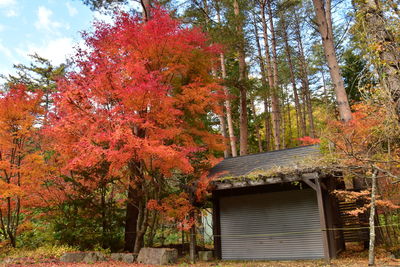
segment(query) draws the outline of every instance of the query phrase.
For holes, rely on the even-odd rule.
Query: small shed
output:
[[[342,226],[336,199],[331,193],[338,185],[337,179],[323,168],[314,166],[320,155],[318,146],[305,146],[296,148],[274,151],[224,159],[211,170],[211,175],[218,177],[213,181],[213,219],[214,245],[216,257],[225,260],[283,260],[333,258],[345,247],[342,231],[336,229]]]

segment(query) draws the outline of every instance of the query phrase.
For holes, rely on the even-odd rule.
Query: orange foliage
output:
[[[218,47],[210,46],[206,35],[199,30],[184,28],[178,21],[171,18],[164,10],[152,10],[153,18],[144,24],[139,18],[126,14],[116,15],[115,24],[96,23],[94,33],[84,35],[89,51],[78,51],[75,61],[77,67],[58,83],[60,93],[55,96],[55,108],[47,131],[53,142],[53,147],[57,153],[57,159],[64,175],[69,176],[74,173],[74,179],[80,179],[79,183],[92,190],[101,180],[119,179],[125,187],[141,188],[138,198],[151,193],[153,189],[164,186],[162,180],[173,178],[175,173],[191,174],[196,170],[196,177],[202,177],[201,190],[205,190],[205,176],[201,176],[202,169],[195,167],[192,161],[199,161],[195,155],[203,154],[201,161],[208,161],[212,151],[224,149],[222,136],[210,132],[205,122],[208,115],[220,113],[221,88],[211,75],[211,68],[218,55]],[[164,211],[177,204],[175,212],[172,208],[168,212],[168,219],[177,216],[186,209],[192,208],[183,194],[170,196],[162,206]],[[85,173],[85,178],[79,177],[77,173]],[[67,192],[71,189],[65,184]],[[147,196],[147,200],[154,196]]]
[[[365,164],[365,160],[368,160],[376,154],[376,150],[374,149],[379,143],[380,136],[378,133],[385,119],[384,111],[382,107],[360,103],[353,106],[354,111],[352,120],[346,123],[339,121],[332,121],[328,122],[327,133],[327,138],[334,144],[337,149],[338,157],[340,159],[346,164]]]
[[[301,141],[301,145],[305,146],[310,145],[318,144],[320,143],[320,139],[318,138],[313,138],[309,136],[305,136],[297,139],[300,141]]]
[[[378,213],[384,210],[394,210],[400,208],[400,201],[398,190],[400,185],[394,185],[392,178],[400,174],[399,165],[399,158],[400,152],[395,143],[391,145],[391,153],[387,152],[387,128],[388,122],[384,107],[364,102],[353,106],[353,119],[346,123],[339,121],[334,121],[328,122],[328,126],[326,132],[326,136],[330,143],[335,146],[335,156],[336,160],[346,173],[352,172],[351,177],[356,176],[363,178],[372,178],[372,171],[377,171],[378,183],[380,195],[376,195],[376,204],[378,209]],[[341,198],[347,201],[352,201],[361,200],[366,204],[358,209],[349,212],[349,214],[356,216],[360,213],[367,211],[370,205],[370,191],[366,190],[361,192],[347,191],[336,191],[335,193]]]
[[[8,231],[0,231],[3,236],[8,239],[15,245],[15,239],[21,219],[19,213],[26,212],[27,208],[42,204],[41,191],[43,182],[46,178],[46,174],[48,168],[41,153],[35,145],[37,144],[38,128],[41,122],[40,117],[42,113],[40,106],[41,95],[34,93],[28,93],[25,86],[21,85],[16,85],[7,92],[0,96],[0,206],[0,225],[1,229],[11,229]]]
[[[189,174],[193,169],[188,158],[193,153],[204,148],[222,150],[223,144],[221,136],[209,133],[202,120],[209,112],[219,112],[219,94],[220,86],[215,83],[209,73],[215,54],[207,42],[206,35],[195,29],[182,29],[177,21],[170,18],[166,12],[155,9],[153,19],[143,25],[138,18],[123,14],[117,17],[115,25],[98,23],[94,35],[86,35],[87,45],[93,49],[89,52],[80,52],[76,61],[80,71],[68,73],[68,78],[59,83],[60,93],[55,101],[56,113],[52,122],[51,134],[56,141],[55,148],[63,157],[66,162],[65,170],[73,170],[91,168],[104,161],[110,162],[109,176],[125,176],[126,165],[132,161],[141,162],[148,172],[157,171],[167,177],[172,175],[171,171],[175,168]]]
[[[187,193],[183,193],[177,194],[172,194],[165,198],[159,203],[155,200],[150,200],[147,205],[147,208],[157,210],[162,214],[164,219],[168,222],[172,222],[177,223],[178,227],[179,228],[186,231],[190,229],[195,222],[194,218],[191,217],[191,214],[194,209],[190,201]]]

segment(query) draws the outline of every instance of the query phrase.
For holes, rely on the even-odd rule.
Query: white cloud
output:
[[[0,25],[0,32],[4,31],[5,30],[5,26],[1,24]]]
[[[66,5],[69,15],[72,17],[78,14],[78,10],[73,6],[72,5],[70,2],[67,2]]]
[[[7,11],[6,9],[5,16],[8,17],[17,17],[18,15],[18,13],[16,9],[8,9]]]
[[[17,1],[15,0],[0,0],[0,9],[2,9],[2,13],[7,17],[14,17],[18,16],[18,10]]]
[[[0,0],[0,8],[6,8],[16,4],[16,0]]]
[[[36,53],[45,58],[50,60],[54,64],[60,64],[64,62],[69,57],[73,55],[74,51],[74,43],[72,39],[73,38],[63,37],[62,38],[54,39],[45,43],[45,44],[41,46],[30,44],[27,49],[17,48],[16,50],[18,54],[26,58],[30,55]]]
[[[51,10],[43,6],[39,6],[37,13],[38,20],[35,23],[35,27],[39,30],[53,31],[54,30],[63,26],[61,22],[53,21],[51,17],[52,17],[53,13]]]
[[[13,54],[11,50],[2,44],[2,42],[0,39],[0,54],[4,55],[6,58],[13,59]]]

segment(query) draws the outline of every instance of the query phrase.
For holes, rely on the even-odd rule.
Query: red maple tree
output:
[[[63,170],[65,174],[84,172],[106,166],[106,170],[99,176],[97,171],[91,178],[95,184],[98,179],[118,179],[124,187],[129,190],[127,201],[129,214],[129,206],[139,209],[133,215],[137,234],[135,251],[141,247],[138,243],[145,231],[147,211],[147,200],[159,198],[168,178],[175,177],[177,173],[182,174],[192,173],[192,177],[200,177],[198,168],[193,168],[193,159],[202,154],[201,162],[212,158],[211,151],[223,149],[223,141],[220,135],[213,134],[206,122],[206,118],[219,112],[220,88],[211,75],[211,69],[218,51],[217,47],[210,45],[208,39],[200,30],[183,27],[178,21],[173,19],[163,10],[155,9],[151,19],[143,24],[139,18],[125,14],[116,15],[114,24],[96,23],[94,33],[86,33],[84,37],[89,50],[79,51],[75,59],[75,71],[68,73],[65,79],[59,82],[60,93],[55,97],[55,108],[49,132],[54,142],[54,147],[64,165]]]

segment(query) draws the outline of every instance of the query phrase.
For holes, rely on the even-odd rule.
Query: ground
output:
[[[181,267],[185,266],[204,267],[240,267],[244,266],[253,267],[271,267],[275,266],[280,267],[301,267],[326,266],[323,261],[319,260],[313,261],[279,261],[257,262],[221,262],[199,263],[192,265],[185,263],[177,264],[179,265],[172,265]],[[71,264],[61,263],[54,261],[46,263],[43,262],[35,264],[28,264],[21,262],[21,264],[16,264],[0,265],[1,266],[13,267],[26,266],[44,267],[51,266],[68,266],[85,267],[83,266],[91,267],[96,266],[100,267],[119,266],[145,267],[150,265],[136,264],[129,264],[118,262],[107,262],[92,264]],[[332,260],[332,266],[342,266],[361,267],[368,266],[368,262],[366,258],[360,259],[355,259],[351,258],[349,259],[342,259]],[[377,259],[376,266],[400,266],[400,260],[391,259],[387,258],[383,259]]]
[[[187,263],[181,258],[179,263],[172,266],[182,267],[186,266],[201,267],[272,267],[303,267],[326,266],[323,260],[286,261],[271,261],[249,262],[228,262],[224,261],[220,262],[200,262],[192,265]],[[33,256],[16,258],[10,263],[0,263],[0,267],[18,267],[23,266],[42,267],[59,266],[86,267],[91,267],[95,266],[102,267],[116,266],[121,267],[125,266],[130,267],[145,267],[150,265],[136,264],[128,264],[120,262],[101,262],[94,264],[80,264],[62,263],[59,261],[59,257],[41,257],[37,255]],[[331,266],[342,266],[361,267],[368,266],[368,251],[367,251],[355,246],[340,254],[339,258],[331,260]],[[382,248],[378,248],[376,258],[376,266],[400,266],[400,259],[395,259],[387,252]]]

